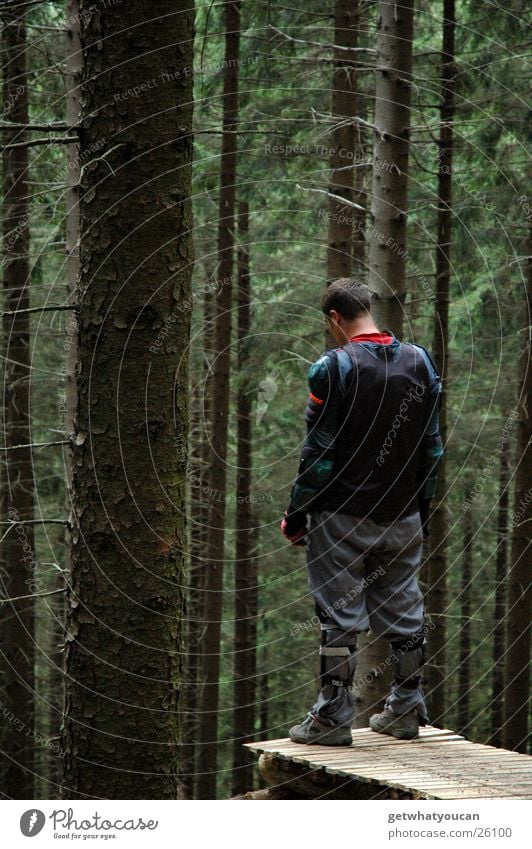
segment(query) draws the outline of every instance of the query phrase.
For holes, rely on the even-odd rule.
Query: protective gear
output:
[[[318,608],[318,614],[322,620],[321,628],[320,665],[320,680],[321,688],[317,700],[309,713],[324,725],[350,727],[354,716],[354,701],[352,686],[357,660],[357,632],[346,632],[332,627]]]
[[[333,464],[334,440],[338,425],[339,394],[336,390],[337,370],[335,352],[328,352],[310,367],[308,374],[309,396],[305,415],[307,426],[307,436],[301,452],[296,479],[292,488],[289,510],[308,510],[315,496],[329,479]]]
[[[390,642],[391,650],[391,660],[394,682],[409,689],[417,689],[421,682],[421,673],[426,657],[426,644],[423,630],[410,637]]]
[[[327,360],[334,354],[342,377],[330,382],[333,388],[327,400],[328,412],[322,413],[313,431],[314,439],[323,429],[326,422],[330,432],[326,455],[322,449],[322,457],[333,458],[332,471],[312,500],[311,509],[319,511],[336,511],[358,517],[371,518],[378,523],[390,523],[417,512],[419,495],[429,497],[435,482],[436,467],[443,452],[438,427],[440,380],[427,352],[419,346],[400,342],[394,335],[390,344],[371,342],[349,342],[335,351],[327,352]],[[350,370],[339,368],[345,357],[350,361]],[[334,430],[330,411],[335,411]]]
[[[328,480],[332,469],[333,461],[326,458],[326,453],[311,446],[306,445],[301,452],[296,481],[294,485],[288,510],[298,511],[305,510],[315,495]]]
[[[422,523],[424,540],[430,536],[429,529],[430,503],[435,494],[438,471],[444,452],[441,436],[439,430],[439,420],[441,408],[442,392],[442,383],[432,356],[423,346],[417,344],[413,346],[419,350],[425,362],[431,379],[430,394],[432,401],[432,408],[423,441],[418,478],[418,505]]]
[[[286,539],[290,541],[294,545],[305,545],[305,535],[307,531],[307,519],[305,513],[297,511],[290,512],[287,510],[281,523],[281,532]]]
[[[412,709],[416,709],[420,724],[425,725],[429,722],[422,687],[422,673],[427,654],[426,649],[425,628],[410,636],[390,641],[390,657],[393,677],[392,690],[385,703],[385,707],[392,711],[396,715],[402,715]]]

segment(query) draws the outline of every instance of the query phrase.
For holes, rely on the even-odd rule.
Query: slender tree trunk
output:
[[[184,757],[184,770],[183,785],[185,797],[195,799],[197,772],[197,745],[200,738],[202,695],[203,691],[201,642],[204,626],[206,551],[208,544],[209,518],[209,503],[205,495],[209,484],[210,438],[212,414],[212,376],[211,365],[213,353],[214,285],[211,274],[207,274],[207,284],[205,288],[203,304],[203,325],[200,331],[201,343],[200,354],[202,361],[195,373],[200,376],[196,384],[191,386],[194,408],[194,427],[189,480],[190,488],[190,562],[187,596],[187,633],[185,654],[186,680],[184,699],[186,710],[183,717]]]
[[[2,713],[3,750],[2,786],[9,797],[15,799],[32,799],[34,791],[34,644],[34,601],[29,597],[5,606],[2,650],[4,709]],[[34,485],[31,447],[6,451],[3,520],[14,523],[10,530],[2,525],[4,566],[0,590],[2,596],[12,599],[27,596],[34,591],[35,553],[33,526],[25,523],[34,518]],[[24,146],[3,151],[3,193],[4,311],[29,309],[30,299],[28,169],[28,149]],[[4,445],[6,450],[16,446],[29,446],[31,442],[31,385],[30,320],[28,315],[20,313],[14,316],[3,316],[4,348],[5,361],[3,394],[4,408]],[[12,10],[4,9],[2,15],[3,97],[5,121],[28,124],[28,97],[25,16],[16,5]],[[27,139],[24,131],[6,129],[3,133],[4,143],[22,143]]]
[[[378,0],[377,62],[375,95],[373,176],[371,214],[372,228],[369,243],[369,265],[368,286],[377,295],[374,310],[376,323],[382,329],[388,328],[400,337],[402,330],[405,289],[405,270],[408,188],[408,174],[413,26],[413,0],[405,0],[400,4]]]
[[[201,472],[201,381],[194,384],[191,380],[189,388],[190,399],[189,472],[188,480],[189,484],[187,502],[190,506],[189,541],[189,556],[187,573],[186,612],[186,631],[184,657],[183,703],[187,706],[182,718],[183,734],[183,751],[181,761],[183,769],[181,781],[185,798],[194,799],[196,763],[196,746],[198,734],[198,709],[199,661],[198,644],[201,634],[201,624],[200,619],[202,599],[203,555]],[[195,356],[194,374],[198,373],[198,356]]]
[[[451,275],[453,150],[455,21],[455,0],[443,0],[443,40],[441,64],[441,94],[438,187],[435,316],[432,350],[442,381],[440,416],[440,428],[443,444],[446,445],[447,423],[447,389],[449,325],[449,296]],[[440,464],[431,522],[431,535],[428,545],[429,550],[425,567],[428,587],[426,602],[428,616],[435,616],[437,626],[431,633],[429,643],[430,660],[427,666],[428,688],[428,709],[433,726],[444,726],[446,722],[446,648],[447,640],[444,615],[447,605],[446,596],[448,517],[446,501],[447,482],[446,477],[446,461],[444,456]]]
[[[350,54],[343,50],[336,50],[332,86],[332,118],[336,125],[331,137],[331,173],[329,191],[338,197],[353,201],[354,174],[353,161],[357,137],[355,121],[348,122],[357,115],[355,53]],[[353,209],[332,197],[329,200],[329,222],[327,264],[327,274],[328,282],[351,275],[353,231]],[[335,45],[353,48],[357,46],[359,25],[359,0],[336,0],[334,12],[335,24]]]
[[[532,527],[532,514],[530,497],[532,465],[532,369],[531,365],[532,259],[532,227],[529,233],[528,254],[525,282],[525,302],[522,325],[523,329],[520,365],[522,383],[518,401],[519,417],[515,483],[514,514],[512,537],[511,565],[508,577],[508,606],[506,640],[506,665],[504,739],[504,747],[525,753],[527,747],[530,674],[530,645],[531,601],[530,578],[532,571],[531,543]]]
[[[377,62],[375,95],[373,171],[368,285],[375,294],[373,312],[376,324],[382,329],[391,329],[399,338],[402,332],[403,304],[405,293],[405,271],[408,162],[410,122],[410,83],[412,68],[413,1],[407,0],[400,5],[382,1],[378,3]],[[358,727],[367,727],[370,714],[379,711],[389,690],[390,678],[387,642],[370,633],[359,636],[359,657],[355,685],[357,712],[354,725]]]
[[[64,683],[64,651],[63,638],[66,615],[65,595],[55,595],[48,600],[48,608],[51,613],[48,617],[51,642],[49,650],[49,666],[47,673],[49,716],[49,734],[54,739],[59,739],[61,721],[62,695]],[[67,145],[65,237],[66,269],[66,302],[75,304],[79,269],[79,194],[80,168],[79,143]],[[79,33],[79,0],[66,0],[66,56],[65,60],[66,124],[72,128],[80,123],[80,92],[82,57]],[[59,426],[64,431],[64,437],[72,439],[75,427],[76,395],[75,370],[76,358],[77,322],[76,313],[72,311],[59,314],[64,320],[65,340],[63,346],[63,357],[60,374],[62,385]],[[47,749],[47,776],[49,783],[46,798],[57,797],[61,776],[61,760],[55,753],[55,749]],[[65,503],[65,515],[70,517],[71,507],[72,473],[72,446],[64,446],[64,463],[66,492]],[[71,572],[70,554],[72,541],[69,526],[65,530],[64,561],[63,565],[66,575]],[[64,588],[64,578],[60,575],[57,581],[57,588]]]
[[[251,402],[248,355],[250,324],[250,295],[248,228],[248,203],[241,203],[239,207],[240,244],[238,250],[238,369],[240,381],[237,396],[237,449],[235,603],[234,703],[233,754],[233,795],[244,792],[252,786],[253,768],[254,761],[243,747],[242,743],[253,739],[255,727],[257,614],[258,604],[256,559],[253,552],[253,512],[251,506],[251,477],[252,457]]]
[[[491,724],[491,736],[488,744],[499,747],[502,745],[505,639],[504,626],[506,614],[506,599],[505,595],[508,554],[507,536],[508,530],[508,514],[509,492],[508,455],[507,440],[502,442],[500,461],[500,475],[497,529],[496,573],[495,578],[494,630],[493,635]]]
[[[217,727],[219,692],[219,682],[225,528],[226,466],[229,400],[231,321],[236,166],[237,158],[236,130],[238,118],[238,68],[240,41],[240,0],[226,0],[224,7],[225,37],[225,54],[223,100],[223,126],[219,208],[218,251],[218,278],[219,284],[215,340],[216,353],[214,362],[211,479],[209,534],[209,562],[206,575],[207,592],[205,609],[206,621],[203,644],[204,662],[203,680],[204,684],[202,736],[199,764],[198,797],[204,799],[216,799],[217,741]]]
[[[459,643],[458,693],[457,698],[457,727],[460,733],[467,733],[470,717],[471,655],[471,585],[473,570],[472,558],[473,554],[472,541],[473,535],[472,510],[468,509],[464,514],[463,540],[462,575],[460,594],[460,609],[461,613]]]
[[[79,208],[79,186],[81,169],[79,144],[75,143],[67,146],[66,205],[66,272],[67,298],[69,303],[75,303],[79,271],[79,237],[80,231]],[[82,55],[80,37],[80,15],[79,0],[66,0],[66,37],[67,47],[65,64],[66,102],[66,121],[68,126],[76,126],[80,120],[80,110],[82,62]],[[73,434],[76,405],[76,385],[75,376],[77,329],[76,313],[65,313],[67,320],[66,356],[64,365],[65,401],[64,431],[67,438]],[[66,476],[67,492],[69,497],[72,479],[72,452],[66,450]]]
[[[192,265],[191,212],[193,5],[159,0],[156,17],[141,0],[133,0],[127,5],[92,6],[90,15],[81,15],[81,41],[83,50],[81,159],[85,163],[80,204],[81,221],[76,424],[73,487],[73,541],[66,641],[66,699],[63,734],[63,798],[174,799],[178,796],[178,699],[181,685],[182,621],[185,533],[184,502],[187,450],[188,355]],[[147,79],[162,79],[145,97],[114,97]]]

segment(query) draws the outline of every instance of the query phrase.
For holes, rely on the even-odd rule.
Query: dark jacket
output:
[[[331,510],[387,523],[420,510],[424,514],[434,493],[438,465],[443,454],[439,425],[441,380],[429,353],[420,345],[400,342],[393,334],[391,344],[375,342],[350,342],[339,348],[327,351],[309,370],[310,395],[306,413],[307,435],[301,454],[298,474],[292,490],[289,511]]]

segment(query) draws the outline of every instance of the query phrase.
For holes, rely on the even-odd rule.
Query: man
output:
[[[430,355],[421,345],[402,343],[390,331],[379,332],[371,316],[371,293],[366,286],[345,277],[330,284],[322,299],[322,309],[338,347],[327,351],[308,371],[310,393],[306,413],[307,433],[290,499],[280,530],[293,545],[306,544],[309,583],[321,625],[320,670],[321,691],[306,718],[288,732],[293,742],[332,745],[350,745],[354,705],[352,686],[356,666],[358,633],[370,630],[374,636],[389,640],[393,683],[382,713],[370,717],[371,730],[403,739],[415,738],[428,719],[422,685],[422,670],[426,653],[423,598],[417,580],[424,537],[428,536],[429,507],[436,483],[437,467],[443,453],[439,429],[441,380]]]

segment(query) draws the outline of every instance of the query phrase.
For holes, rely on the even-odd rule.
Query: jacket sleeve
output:
[[[328,352],[311,366],[308,373],[309,395],[305,415],[307,426],[307,434],[301,451],[297,475],[292,488],[288,512],[306,512],[310,509],[312,502],[330,478],[333,466],[335,447],[335,442],[339,424],[340,401],[337,371],[337,360],[333,352]]]
[[[429,372],[430,382],[430,395],[432,402],[430,412],[421,447],[419,474],[419,501],[430,502],[435,493],[439,465],[444,455],[444,450],[441,437],[439,420],[440,414],[442,385],[440,376],[432,358],[426,349],[421,346],[416,345],[423,356]]]

